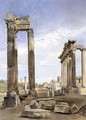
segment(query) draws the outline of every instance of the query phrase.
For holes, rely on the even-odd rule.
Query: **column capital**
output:
[[[86,51],[86,48],[81,48],[80,51],[83,52],[81,51]]]
[[[33,28],[31,28],[26,31],[33,34],[34,34]]]
[[[10,21],[6,20],[7,28],[8,29],[10,30],[15,29],[14,21],[10,20],[8,20]]]

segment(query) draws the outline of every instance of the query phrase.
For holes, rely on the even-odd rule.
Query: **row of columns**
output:
[[[65,87],[76,87],[76,71],[75,56],[75,51],[71,51],[67,57],[66,57],[64,61],[61,62],[61,74],[62,86]],[[82,76],[82,87],[86,87],[86,49],[82,48],[84,49],[81,49],[81,62]]]
[[[82,57],[81,61],[82,65],[81,63],[82,67],[82,87],[86,87],[86,49],[85,48],[81,50],[81,59]]]
[[[17,50],[17,33],[12,25],[12,27],[10,27],[11,23],[13,25],[12,21],[8,23],[7,24],[7,37],[8,35],[7,42],[7,73],[8,71],[7,76],[7,90],[8,92],[15,91],[17,92],[18,95],[18,62],[17,55],[18,57]],[[33,39],[34,37],[33,33],[33,29],[29,29],[27,30],[28,44],[28,72],[29,76],[28,74],[29,78],[28,77],[29,81],[28,79],[29,84],[29,89],[31,90],[35,90],[35,68],[34,53],[34,43]]]
[[[71,52],[70,51],[69,56],[66,57],[64,61],[61,62],[61,67],[62,65],[61,71],[61,75],[63,83],[63,87],[70,86],[71,87],[75,86],[74,87],[76,86],[75,77],[76,79],[75,72],[75,53]]]

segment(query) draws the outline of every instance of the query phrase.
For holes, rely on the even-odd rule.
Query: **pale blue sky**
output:
[[[60,55],[63,48],[64,43],[69,39],[77,40],[77,44],[84,44],[86,47],[86,0],[0,0],[0,79],[7,79],[7,70],[6,66],[7,62],[6,58],[7,58],[6,52],[7,48],[7,32],[6,25],[4,20],[7,13],[8,12],[13,12],[14,15],[21,16],[25,16],[29,15],[31,20],[31,25],[34,30],[35,51],[35,64],[36,62],[35,68],[36,78],[36,82],[50,81],[52,79],[56,79],[60,74],[60,62],[58,58],[59,54]],[[19,58],[18,56],[19,62],[19,79],[25,77],[23,76],[27,76],[27,34],[24,32],[19,32],[17,36],[18,42],[18,50]],[[77,66],[78,70],[77,71],[77,75],[80,75],[80,51],[77,57]]]

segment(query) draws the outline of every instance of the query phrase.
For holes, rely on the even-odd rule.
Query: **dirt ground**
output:
[[[10,108],[2,109],[1,104],[3,100],[3,95],[0,95],[0,120],[36,120],[38,119],[24,118],[20,116],[22,111],[23,109],[24,111],[24,107],[25,103],[23,103],[20,105],[14,108]],[[58,113],[60,114],[52,112],[51,113],[51,114],[49,118],[43,118],[40,120],[48,120],[46,119],[51,120],[86,120],[86,117],[83,116],[78,114],[62,114]]]

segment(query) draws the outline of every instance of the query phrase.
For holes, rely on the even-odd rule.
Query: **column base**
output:
[[[34,90],[30,90],[29,93],[29,95],[34,96],[36,96],[36,91]]]
[[[67,94],[79,94],[79,90],[78,87],[67,87],[66,90],[67,90]]]
[[[11,96],[12,95],[6,95],[8,96],[4,97],[3,107],[6,108],[10,107],[14,107],[20,104],[20,102],[19,95],[15,95]]]
[[[79,88],[79,94],[82,95],[86,95],[86,86],[84,89],[84,87],[80,87],[82,88]]]
[[[16,97],[13,96],[11,97],[6,96],[8,97],[4,97],[4,100],[3,107],[7,108],[8,107],[12,107],[16,106]]]

